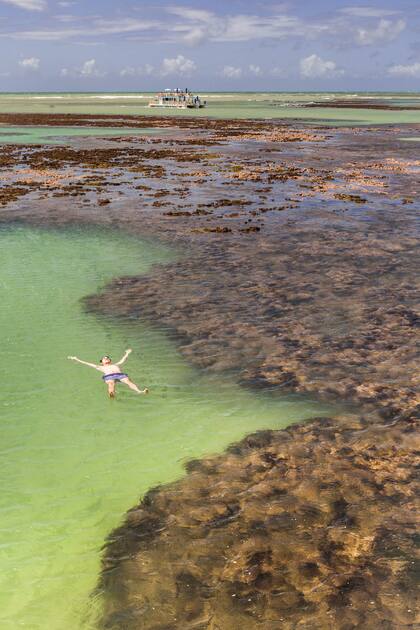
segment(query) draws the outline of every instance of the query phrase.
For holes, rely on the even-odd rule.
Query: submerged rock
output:
[[[224,455],[189,463],[185,479],[148,493],[139,506],[129,512],[125,524],[111,535],[104,560],[101,587],[106,602],[102,626],[111,629],[187,630],[192,629],[333,630],[414,628],[414,414],[419,403],[416,340],[418,336],[418,265],[414,227],[420,163],[414,146],[398,141],[399,134],[417,133],[418,127],[308,131],[284,123],[181,118],[108,116],[0,114],[0,121],[11,124],[96,125],[164,127],[168,133],[150,138],[80,139],[71,146],[5,147],[0,158],[3,185],[0,191],[0,222],[21,221],[59,227],[67,224],[112,226],[184,246],[188,255],[138,278],[120,278],[85,303],[99,314],[150,319],[176,335],[183,355],[196,366],[219,372],[233,371],[245,386],[278,388],[355,401],[369,416],[364,419],[321,419],[284,431],[258,433],[231,447]]]
[[[188,462],[186,478],[148,492],[139,505],[128,512],[125,523],[110,535],[103,561],[100,589],[104,597],[103,628],[118,630],[260,629],[268,630],[300,628],[342,630],[359,627],[365,630],[415,628],[415,480],[413,464],[415,460],[414,422],[399,422],[391,427],[366,427],[363,418],[321,418],[281,431],[262,431],[231,445],[223,455]]]
[[[214,371],[235,370],[241,383],[251,387],[274,387],[352,401],[374,411],[379,410],[384,418],[394,418],[398,414],[411,414],[420,403],[416,343],[418,338],[417,289],[415,239],[404,234],[398,234],[383,220],[371,232],[326,226],[307,229],[291,226],[285,231],[273,228],[271,235],[261,234],[246,242],[226,234],[225,246],[206,244],[170,265],[156,267],[146,276],[116,279],[99,294],[86,299],[87,308],[101,314],[134,318],[141,316],[164,325],[178,337],[183,355],[198,367]],[[199,230],[216,231],[216,227]]]

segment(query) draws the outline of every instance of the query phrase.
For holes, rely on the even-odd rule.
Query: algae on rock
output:
[[[414,421],[403,421],[391,427],[366,426],[362,418],[322,418],[281,431],[264,431],[249,436],[228,448],[225,454],[189,462],[185,479],[149,491],[140,504],[128,513],[124,524],[110,535],[104,559],[100,587],[105,603],[103,627],[115,630],[183,630],[196,629],[291,630],[295,628],[341,630],[360,627],[365,630],[415,628],[415,482],[413,462],[415,457]]]

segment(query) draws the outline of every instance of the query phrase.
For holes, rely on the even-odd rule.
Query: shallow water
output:
[[[79,298],[93,292],[114,276],[144,272],[154,263],[170,260],[175,255],[162,246],[99,230],[44,231],[19,227],[0,229],[0,324],[2,335],[0,414],[1,437],[0,482],[2,489],[0,507],[0,627],[5,630],[18,628],[68,630],[91,627],[97,603],[89,597],[98,577],[100,552],[106,534],[121,521],[122,515],[148,487],[180,477],[185,459],[222,450],[227,444],[256,429],[285,426],[297,420],[333,411],[315,401],[271,394],[246,392],[232,381],[194,371],[183,360],[164,332],[136,322],[114,322],[85,314]],[[128,347],[134,348],[125,368],[134,380],[151,388],[150,396],[137,396],[120,384],[116,401],[108,400],[99,373],[66,360],[68,354],[94,361],[106,352],[117,358]]]
[[[69,139],[88,136],[97,137],[147,135],[158,133],[156,129],[121,128],[99,127],[66,127],[18,126],[14,126],[0,125],[0,144],[63,144]]]
[[[211,117],[216,118],[299,119],[313,124],[352,125],[420,123],[420,110],[390,111],[377,110],[317,108],[305,109],[302,105],[313,102],[331,101],[337,98],[353,100],[357,98],[384,100],[391,105],[403,105],[408,108],[420,105],[420,93],[414,93],[276,93],[272,92],[250,93],[210,93],[197,90],[202,98],[208,102],[208,108],[200,110],[180,110],[148,108],[147,104],[154,94],[148,93],[24,93],[15,94],[7,93],[0,94],[0,113],[7,112],[42,113],[105,114],[150,115]]]

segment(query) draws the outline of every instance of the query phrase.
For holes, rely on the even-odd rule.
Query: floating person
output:
[[[106,355],[101,358],[99,364],[96,364],[84,361],[75,356],[68,356],[67,358],[82,364],[93,368],[103,373],[103,381],[107,384],[109,398],[115,398],[115,387],[117,382],[121,382],[125,384],[134,391],[139,394],[146,394],[150,391],[146,388],[142,390],[129,378],[127,374],[121,371],[119,366],[123,364],[132,351],[131,349],[127,349],[120,361],[113,363],[110,357]]]

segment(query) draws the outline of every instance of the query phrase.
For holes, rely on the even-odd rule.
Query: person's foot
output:
[[[115,398],[115,392],[109,392],[109,397],[111,398]]]
[[[146,388],[140,393],[144,394],[148,394],[149,393],[149,389],[147,388]]]

